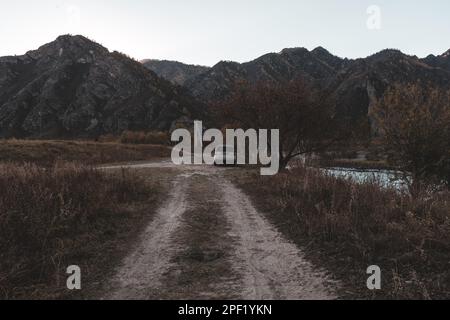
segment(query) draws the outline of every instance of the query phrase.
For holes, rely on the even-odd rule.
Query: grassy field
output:
[[[157,170],[148,175],[126,171],[105,172],[94,169],[88,165],[147,160],[168,157],[170,149],[163,146],[67,141],[31,141],[9,140],[0,142],[0,299],[38,299],[91,298],[99,291],[111,269],[130,249],[130,245],[151,217],[165,193]],[[318,170],[299,168],[271,177],[260,176],[258,169],[229,170],[230,179],[244,189],[267,217],[285,236],[304,248],[309,259],[319,265],[326,266],[343,284],[341,296],[351,298],[423,299],[450,299],[450,196],[449,192],[425,193],[419,198],[382,188],[374,183],[358,184],[326,175]],[[66,290],[66,268],[70,265],[79,265],[83,271],[83,283],[90,285],[80,293]],[[382,290],[370,292],[366,287],[366,268],[371,265],[379,265],[383,271]]]
[[[167,146],[153,145],[144,145],[124,144],[115,142],[105,143],[81,141],[44,141],[22,140],[0,140],[0,162],[24,163],[28,162],[39,165],[47,166],[51,166],[59,161],[74,161],[86,164],[97,164],[149,160],[157,158],[162,158],[170,156],[170,150]]]
[[[57,166],[45,169],[34,165],[21,165],[7,164],[0,167],[0,299],[44,299],[83,298],[100,288],[106,274],[127,250],[126,246],[137,235],[158,206],[159,185],[153,180],[144,180],[136,173],[121,171],[109,173],[78,165],[60,162]],[[71,265],[78,265],[82,268],[83,290],[75,292],[66,289],[66,268]]]
[[[332,271],[344,284],[341,295],[348,298],[389,299],[450,299],[450,269],[448,264],[450,260],[450,194],[446,192],[431,194],[424,193],[422,197],[414,199],[407,194],[400,194],[394,190],[383,189],[374,183],[359,184],[329,176],[317,170],[298,168],[293,171],[273,177],[261,177],[257,171],[242,171],[231,178],[246,191],[269,219],[288,237],[306,250],[310,259]],[[382,291],[368,291],[366,285],[367,276],[366,271],[369,265],[379,265],[382,270]]]
[[[0,145],[0,299],[42,299],[85,298],[100,288],[108,271],[128,250],[127,245],[136,236],[157,207],[158,198],[163,194],[158,178],[145,180],[136,173],[125,171],[108,172],[95,170],[91,165],[151,160],[168,157],[171,151],[167,146],[126,144],[117,142],[58,141],[1,140]],[[66,268],[70,265],[79,265],[83,271],[83,283],[89,285],[81,293],[68,291],[66,287]]]

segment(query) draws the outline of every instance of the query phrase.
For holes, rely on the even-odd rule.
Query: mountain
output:
[[[154,72],[159,76],[170,81],[175,84],[179,85],[183,85],[189,80],[193,78],[210,69],[209,67],[194,65],[189,65],[174,61],[162,60],[154,60],[149,59],[141,61],[143,65]]]
[[[281,83],[299,78],[324,88],[331,94],[336,106],[336,115],[360,121],[367,118],[371,107],[389,86],[397,82],[416,82],[429,83],[450,90],[450,50],[439,56],[431,55],[423,59],[407,55],[397,50],[387,49],[368,57],[354,60],[337,57],[321,47],[310,51],[304,48],[285,49],[278,53],[269,53],[247,63],[222,61],[211,68],[199,66],[185,65],[180,62],[148,60],[139,63],[118,52],[110,52],[100,45],[84,37],[67,35],[22,56],[0,57],[0,137],[34,137],[53,138],[76,137],[95,137],[107,133],[120,133],[125,130],[167,130],[194,119],[208,119],[208,110],[205,106],[207,102],[220,100],[231,94],[239,81],[245,80],[249,82],[270,81]]]
[[[354,60],[333,79],[333,84],[331,87],[336,103],[338,113],[355,119],[359,119],[367,116],[372,106],[384,93],[387,88],[395,83],[412,83],[416,82],[427,83],[446,89],[450,89],[450,72],[444,69],[432,67],[422,60],[414,56],[409,56],[397,50],[387,49],[366,58]]]
[[[203,111],[200,104],[196,101],[182,88],[173,85],[147,69],[139,63],[117,52],[110,52],[100,45],[84,37],[64,35],[56,40],[22,56],[0,57],[0,137],[93,137],[108,133],[119,133],[125,130],[147,130],[151,129],[168,130],[178,122],[193,118]]]
[[[285,49],[279,53],[270,53],[249,62],[240,64],[235,62],[227,61],[220,62],[209,70],[189,80],[185,84],[193,95],[205,101],[211,100],[220,99],[227,95],[234,88],[237,81],[245,80],[250,82],[267,81],[271,81],[280,82],[292,80],[296,78],[303,78],[309,81],[320,81],[326,83],[330,82],[340,71],[348,65],[349,60],[334,56],[324,49],[320,47],[312,51],[302,48]]]
[[[318,84],[330,92],[336,104],[336,112],[338,116],[343,116],[357,120],[366,118],[373,103],[383,94],[387,87],[397,82],[404,83],[420,81],[424,83],[430,83],[445,89],[450,89],[450,50],[441,56],[422,59],[404,54],[398,50],[388,49],[368,57],[354,60],[341,58],[331,54],[321,46],[311,51],[304,48],[297,48],[285,49],[278,53],[270,53],[246,63],[240,63],[229,61],[222,61],[206,71],[186,80],[184,84],[193,96],[202,101],[206,102],[220,100],[232,93],[238,82],[243,80],[253,83],[260,81],[271,81],[279,83],[301,78],[310,83]],[[165,73],[160,70],[160,74]]]
[[[450,49],[447,51],[439,56],[430,55],[424,59],[423,59],[425,63],[429,64],[429,65],[437,68],[441,68],[449,71],[450,73]]]

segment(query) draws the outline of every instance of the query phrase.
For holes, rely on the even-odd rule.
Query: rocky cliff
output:
[[[222,61],[210,69],[187,80],[184,84],[194,96],[203,101],[218,100],[230,94],[235,87],[237,82],[243,80],[251,82],[264,81],[284,82],[299,78],[304,79],[308,82],[317,84],[331,92],[336,104],[337,114],[356,119],[367,117],[370,107],[388,86],[396,82],[427,82],[441,87],[445,89],[450,89],[450,50],[439,56],[430,56],[424,59],[404,54],[397,50],[388,49],[363,59],[344,59],[333,55],[323,48],[319,47],[311,51],[304,48],[285,49],[278,53],[271,53],[246,63],[239,63],[228,61]]]
[[[119,133],[125,130],[168,130],[179,121],[194,118],[204,110],[184,89],[173,85],[147,69],[139,63],[117,52],[110,52],[100,45],[81,36],[70,36],[66,35],[22,56],[4,57],[0,58],[0,137],[93,137],[107,133]]]
[[[189,65],[174,61],[162,60],[157,60],[148,59],[140,62],[146,67],[150,70],[154,72],[159,76],[170,81],[175,84],[179,85],[183,85],[189,80],[196,77],[202,73],[207,71],[211,68],[208,67],[195,65]]]

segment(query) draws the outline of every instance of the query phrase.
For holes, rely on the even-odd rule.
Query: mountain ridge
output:
[[[209,70],[209,67],[197,65],[185,64],[180,62],[167,60],[146,59],[141,61],[142,64],[150,70],[154,72],[159,76],[168,80],[175,84],[180,85],[184,85],[186,81],[200,74]]]
[[[355,59],[342,58],[334,55],[322,47],[318,47],[312,50],[301,47],[284,49],[277,53],[268,53],[248,62],[242,63],[230,61],[221,61],[206,71],[194,77],[189,78],[184,84],[195,98],[205,102],[221,100],[231,93],[236,84],[240,81],[255,83],[259,81],[272,81],[280,83],[300,78],[308,82],[317,84],[331,92],[336,102],[336,113],[358,120],[368,116],[370,110],[373,105],[389,86],[396,82],[404,83],[420,81],[424,83],[430,83],[446,89],[450,89],[450,50],[439,56],[431,56],[424,58],[405,54],[397,49],[385,49],[367,57]]]
[[[109,133],[118,134],[125,130],[168,130],[175,126],[177,122],[195,118],[200,109],[200,104],[183,88],[172,85],[169,81],[161,78],[138,62],[116,51],[111,52],[99,44],[81,36],[64,35],[59,37],[54,41],[44,45],[21,56],[12,56],[0,58],[0,137],[93,137]]]
[[[0,137],[93,137],[109,133],[118,134],[125,130],[171,130],[179,124],[208,118],[207,103],[221,100],[231,94],[239,81],[254,83],[261,81],[280,83],[301,79],[325,89],[334,98],[337,115],[358,120],[367,119],[373,105],[389,86],[395,83],[419,82],[432,84],[445,89],[450,89],[450,50],[438,56],[431,55],[425,58],[405,54],[396,49],[386,49],[364,58],[352,59],[337,57],[321,46],[311,50],[301,47],[284,49],[277,53],[269,53],[247,62],[220,61],[212,67],[189,65],[174,61],[162,60],[146,60],[139,62],[116,51],[111,52],[101,45],[83,36],[62,35],[54,41],[19,56],[0,57]]]

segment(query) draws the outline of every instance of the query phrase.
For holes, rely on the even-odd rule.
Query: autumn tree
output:
[[[409,178],[411,192],[417,192],[424,184],[431,185],[440,185],[444,184],[450,185],[450,91],[444,91],[428,85],[418,84],[396,85],[389,89],[375,106],[371,112],[379,131],[384,148],[389,156],[389,161]]]
[[[293,81],[286,83],[260,82],[256,84],[251,84],[247,82],[242,82],[237,85],[232,95],[216,107],[223,123],[228,127],[247,129],[280,129],[280,168],[285,168],[293,158],[306,154],[320,151],[343,137],[342,130],[338,135],[337,122],[334,116],[332,105],[327,98],[327,94],[320,90],[307,85],[302,81]]]

